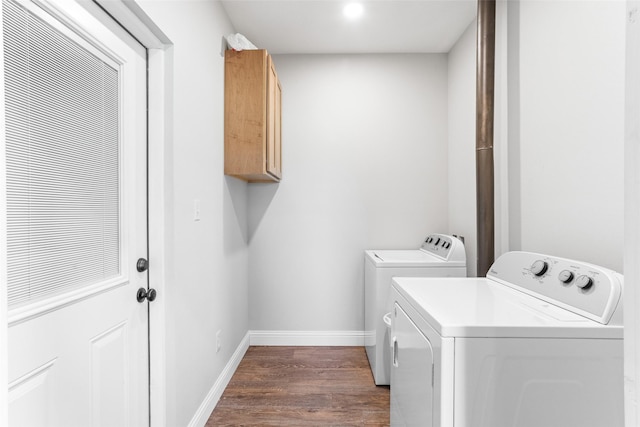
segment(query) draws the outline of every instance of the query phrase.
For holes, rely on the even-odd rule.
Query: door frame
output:
[[[149,306],[149,327],[150,381],[150,425],[159,427],[166,426],[166,341],[165,302],[164,297],[168,274],[166,262],[169,248],[171,212],[166,206],[171,206],[172,194],[167,191],[171,188],[172,170],[171,162],[173,121],[171,107],[173,58],[171,48],[173,44],[133,0],[95,0],[91,2],[76,0],[94,14],[100,7],[115,19],[147,49],[148,81],[147,85],[148,107],[147,121],[148,193],[148,229],[153,231],[148,234],[148,255],[151,267],[149,271],[149,287],[153,286],[158,292],[158,298]],[[0,418],[0,425],[8,425],[8,347],[7,282],[7,257],[5,244],[0,244],[0,326],[0,385]],[[0,130],[2,134],[0,145],[0,218],[6,218],[6,180],[4,83],[0,85]],[[2,220],[0,224],[0,235],[6,235],[6,221]],[[0,64],[4,59],[4,45],[0,42]],[[4,82],[4,67],[0,67],[0,82]],[[0,19],[0,34],[2,34],[2,19]]]
[[[148,112],[147,116],[148,138],[148,204],[149,286],[157,290],[157,299],[149,306],[150,408],[150,426],[159,427],[166,426],[166,355],[165,291],[167,280],[171,273],[166,262],[171,245],[170,224],[172,217],[172,210],[166,207],[172,205],[171,183],[173,175],[171,159],[172,149],[173,117],[171,105],[173,86],[173,67],[172,42],[133,0],[93,0],[134,37],[147,49],[147,59],[148,73],[147,80]]]

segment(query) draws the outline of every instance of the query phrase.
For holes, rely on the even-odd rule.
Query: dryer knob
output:
[[[586,275],[580,275],[576,280],[576,286],[584,290],[589,289],[593,284],[593,279],[590,277]]]
[[[541,260],[537,260],[532,264],[530,269],[532,273],[536,276],[541,276],[545,274],[548,269],[548,263],[545,261]]]
[[[562,271],[561,271],[558,277],[561,282],[565,284],[567,284],[571,282],[574,278],[574,273],[568,270],[564,270]]]

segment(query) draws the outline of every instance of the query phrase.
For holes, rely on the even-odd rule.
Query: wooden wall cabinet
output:
[[[225,55],[225,113],[224,126],[225,162],[224,173],[251,182],[279,182],[282,176],[281,159],[281,86],[271,57],[266,50],[250,50],[240,51],[226,50]]]

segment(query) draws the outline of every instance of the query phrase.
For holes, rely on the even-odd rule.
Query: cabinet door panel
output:
[[[275,116],[274,120],[275,134],[275,171],[278,178],[281,178],[282,174],[281,147],[281,132],[282,127],[281,122],[281,88],[280,83],[276,75],[275,108]]]
[[[254,50],[238,51],[226,50],[225,55],[225,174],[251,182],[278,182],[281,177],[281,158],[280,85],[272,59],[266,50]]]
[[[279,111],[279,98],[278,94],[279,88],[277,75],[271,57],[269,57],[268,66],[268,82],[267,105],[267,141],[266,145],[267,151],[267,162],[266,171],[276,177],[280,177],[279,164],[279,148],[280,144],[279,137]]]

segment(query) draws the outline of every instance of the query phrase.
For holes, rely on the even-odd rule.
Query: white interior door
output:
[[[9,422],[11,426],[145,426],[149,424],[148,303],[136,301],[137,289],[148,287],[147,272],[135,269],[138,258],[147,258],[146,123],[146,54],[144,48],[121,32],[114,33],[96,6],[68,0],[3,0],[2,14],[5,87],[6,205],[6,264],[9,307],[8,352],[9,378]]]

